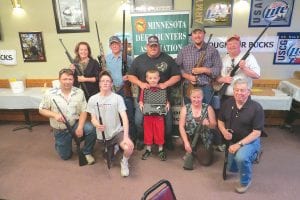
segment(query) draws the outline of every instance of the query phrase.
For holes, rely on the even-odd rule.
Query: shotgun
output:
[[[127,54],[127,44],[128,46],[127,37],[125,40],[125,10],[123,10],[123,32],[122,41],[123,45],[122,58],[122,76],[124,76],[126,75],[128,71]],[[132,97],[131,84],[128,80],[126,80],[123,85],[124,95],[127,97]]]
[[[83,166],[87,164],[87,160],[86,160],[85,156],[80,149],[80,140],[75,134],[73,130],[72,132],[72,128],[70,124],[66,118],[62,111],[55,100],[54,98],[53,101],[63,118],[65,122],[64,124],[66,125],[68,131],[71,135],[74,140],[76,145],[76,149],[78,154],[79,160],[79,166]]]
[[[65,50],[65,53],[69,60],[69,62],[75,66],[75,70],[77,74],[77,75],[82,76],[84,76],[84,74],[80,68],[78,64],[78,63],[75,62],[68,51],[63,42],[62,39],[59,39],[60,42]],[[90,96],[87,88],[85,83],[83,82],[81,82],[79,83],[83,90],[85,94],[85,97],[88,99]]]
[[[102,138],[105,150],[104,148],[104,150],[105,158],[107,162],[107,166],[109,170],[111,167],[111,159],[110,152],[112,151],[108,151],[108,145],[106,139],[105,134],[102,130],[101,135],[102,133]],[[97,107],[98,111],[99,119],[100,124],[103,124],[102,119],[100,115],[100,111],[98,101],[97,103]]]
[[[97,56],[99,64],[100,64],[100,71],[105,70],[106,68],[106,63],[105,56],[102,43],[100,40],[100,38],[98,28],[97,21],[95,21],[95,23],[97,35],[98,42],[99,46],[99,50],[100,52],[98,56]]]
[[[242,60],[246,60],[250,53],[250,52],[255,45],[262,36],[264,34],[271,24],[271,22],[269,22],[269,23],[263,30],[254,42],[252,46],[250,46],[250,47],[240,60],[240,61]],[[230,85],[227,83],[223,83],[219,91],[218,92],[218,96],[221,98],[225,93],[227,89],[227,87]],[[230,77],[233,77],[239,68],[239,61],[234,67],[230,73]]]

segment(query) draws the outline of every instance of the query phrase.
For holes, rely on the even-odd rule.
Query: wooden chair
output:
[[[162,179],[147,190],[145,192],[141,200],[176,200],[176,197],[170,182],[167,180]]]

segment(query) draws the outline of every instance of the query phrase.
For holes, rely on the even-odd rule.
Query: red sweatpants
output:
[[[165,129],[164,122],[164,116],[144,116],[144,144],[147,145],[152,145],[153,143],[159,145],[163,145],[164,143],[164,133]]]

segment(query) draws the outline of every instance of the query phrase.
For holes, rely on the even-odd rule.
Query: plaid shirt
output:
[[[222,68],[222,61],[218,51],[212,46],[207,44],[205,42],[199,50],[194,44],[190,44],[181,49],[181,50],[177,56],[176,61],[176,62],[181,68],[182,73],[186,73],[190,74],[192,73],[192,69],[196,66],[200,56],[201,53],[202,55],[205,51],[206,46],[207,47],[206,52],[205,58],[204,59],[203,66],[210,68],[211,68],[211,75],[203,74],[199,74],[198,77],[198,83],[202,85],[206,85],[211,83],[213,79],[214,79],[220,75],[220,72]],[[187,83],[187,80],[184,81]]]

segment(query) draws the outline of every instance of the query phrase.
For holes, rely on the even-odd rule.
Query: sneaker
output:
[[[247,185],[243,185],[239,184],[235,189],[236,192],[241,194],[246,192],[250,186],[251,184],[251,180]]]
[[[123,159],[122,159],[120,163],[121,167],[121,175],[122,177],[126,177],[130,175],[129,174],[128,162],[124,162]]]
[[[166,154],[164,150],[162,150],[158,152],[158,156],[159,156],[161,161],[166,161],[167,159]]]
[[[151,155],[151,151],[147,150],[146,150],[142,156],[141,160],[142,159],[143,160],[147,160],[147,158]]]
[[[91,154],[87,154],[86,156],[85,154],[86,161],[87,159],[87,164],[89,165],[93,165],[95,163],[95,159],[94,158]]]

